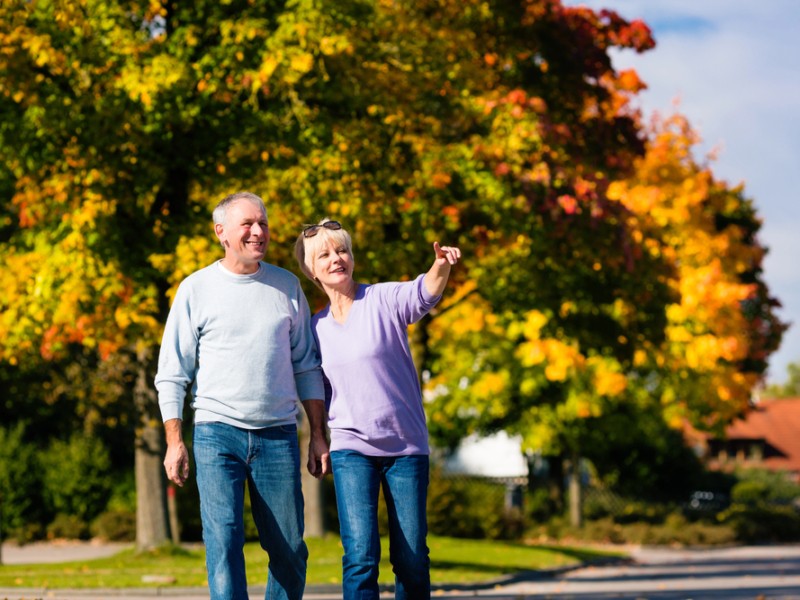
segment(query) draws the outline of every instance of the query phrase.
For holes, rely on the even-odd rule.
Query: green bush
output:
[[[107,503],[112,486],[112,476],[110,472],[110,460],[108,451],[97,438],[75,435],[67,442],[55,439],[44,454],[42,468],[45,499],[53,513],[73,516],[87,524],[103,511]]]
[[[742,469],[736,472],[738,482],[731,491],[732,501],[747,504],[756,504],[760,502],[769,502],[777,504],[791,504],[800,494],[800,485],[791,480],[786,473],[769,471],[762,469]]]
[[[505,501],[505,485],[480,478],[456,477],[444,477],[439,469],[432,468],[427,504],[429,531],[434,534],[454,537],[486,539],[511,539],[519,537],[523,529],[523,518],[520,510],[506,510],[504,505]]]
[[[738,482],[732,489],[731,495],[732,502],[752,506],[766,502],[769,497],[769,487],[766,482],[751,480]]]
[[[120,473],[115,473],[112,480],[112,486],[106,509],[109,511],[131,512],[136,513],[136,489],[135,474],[131,468]]]
[[[0,524],[3,528],[4,537],[13,537],[21,542],[31,541],[42,534],[41,527],[30,527],[30,523],[37,524],[43,520],[44,506],[41,500],[41,490],[40,469],[37,462],[35,447],[24,441],[24,428],[21,423],[9,429],[0,428],[0,505],[2,512]]]
[[[735,529],[737,541],[748,543],[779,543],[800,541],[800,515],[790,506],[763,503],[756,505],[748,505],[736,503],[719,515],[720,522]]]
[[[564,516],[554,519],[544,525],[530,531],[532,537],[539,536],[548,539],[621,544],[670,545],[675,544],[689,546],[730,544],[737,541],[736,533],[733,527],[725,524],[713,524],[702,522],[691,522],[678,512],[673,512],[666,516],[663,522],[633,522],[621,523],[610,517],[586,521],[582,528],[576,529],[570,526]]]
[[[128,510],[120,509],[114,509],[102,513],[92,524],[90,529],[92,536],[107,541],[135,541],[136,537],[136,513]]]
[[[86,522],[76,515],[58,514],[54,520],[47,526],[47,537],[50,539],[88,539],[89,535],[89,528]]]

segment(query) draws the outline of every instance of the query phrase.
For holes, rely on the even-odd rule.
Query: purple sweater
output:
[[[369,456],[391,456],[429,454],[428,435],[419,382],[407,340],[407,327],[427,314],[441,298],[428,294],[421,274],[415,281],[382,283],[371,285],[359,284],[354,302],[343,325],[331,316],[329,305],[312,318],[312,326],[321,354],[323,371],[330,389],[326,389],[332,450],[353,450]]]

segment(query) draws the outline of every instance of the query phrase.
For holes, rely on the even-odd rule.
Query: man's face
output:
[[[261,206],[246,199],[240,199],[227,209],[224,224],[214,226],[218,237],[225,250],[224,265],[231,271],[242,274],[255,272],[258,268],[258,263],[264,258],[269,241],[269,229],[266,215]]]

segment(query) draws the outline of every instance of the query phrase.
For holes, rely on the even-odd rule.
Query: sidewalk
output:
[[[111,556],[124,549],[133,546],[129,543],[113,543],[88,541],[61,540],[50,542],[34,542],[20,546],[14,543],[8,542],[3,542],[0,557],[2,564],[7,565],[41,563],[56,563],[77,560],[89,560]]]

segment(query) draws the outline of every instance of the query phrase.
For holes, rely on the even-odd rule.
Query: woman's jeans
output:
[[[245,481],[249,488],[253,517],[257,528],[261,546],[269,555],[269,572],[265,599],[301,599],[304,591],[308,551],[303,538],[303,500],[300,481],[299,450],[296,426],[281,426],[255,430],[247,430],[221,423],[197,423],[194,428],[193,447],[199,493],[210,597],[214,600],[242,600],[248,598],[243,547],[245,541],[243,517]]]
[[[426,543],[427,530],[426,501],[429,476],[429,461],[426,455],[387,457],[371,457],[352,451],[333,451],[331,455],[342,543],[344,548],[343,567],[343,600],[379,599],[378,572],[381,552],[378,525],[378,507],[379,489],[382,483],[388,511],[390,545],[390,559],[395,575],[395,598],[400,599],[430,599],[430,573],[429,552]]]

